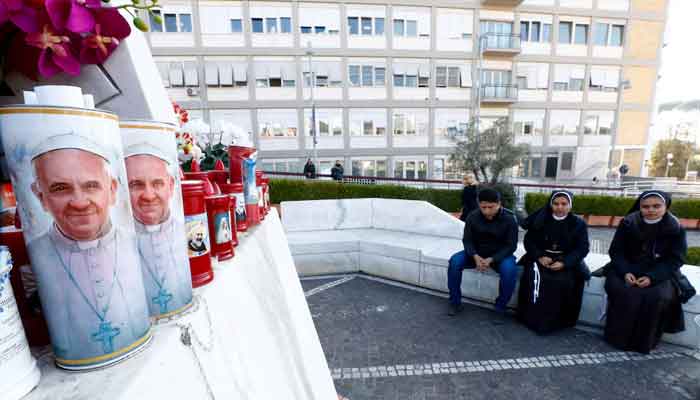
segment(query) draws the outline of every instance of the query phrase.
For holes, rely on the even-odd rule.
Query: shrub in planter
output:
[[[574,202],[573,210],[575,214],[584,215],[607,216],[624,216],[629,210],[635,202],[635,198],[622,197],[616,196],[592,195],[576,195]],[[681,199],[679,200],[674,200],[672,205],[671,210],[678,218],[693,219],[700,219],[700,200],[692,199]],[[546,204],[550,194],[536,193],[527,193],[525,203],[527,212],[531,213]]]
[[[396,185],[339,183],[334,181],[309,180],[271,179],[270,184],[270,190],[271,202],[277,204],[284,201],[361,198],[387,198],[426,201],[447,212],[458,212],[461,208],[461,190],[431,189],[414,188]],[[502,194],[504,205],[509,208],[513,208],[515,201],[515,193],[511,185],[499,184],[493,187]]]
[[[700,266],[700,247],[689,247],[688,250],[687,258],[686,263],[692,265]]]

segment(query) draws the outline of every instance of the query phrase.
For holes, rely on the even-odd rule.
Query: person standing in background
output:
[[[304,167],[303,172],[304,176],[308,179],[314,179],[316,176],[316,170],[315,166],[310,158],[308,158],[306,163]]]
[[[335,164],[331,170],[331,176],[333,180],[338,181],[343,181],[344,169],[340,161],[341,160],[336,160]]]
[[[462,212],[460,216],[460,221],[465,221],[470,212],[479,208],[478,201],[477,202],[478,187],[474,178],[473,174],[467,174],[463,176],[463,181],[464,187],[462,193]]]

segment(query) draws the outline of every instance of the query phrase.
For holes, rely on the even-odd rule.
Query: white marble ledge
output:
[[[84,373],[68,373],[53,366],[50,354],[41,358],[42,378],[38,387],[27,396],[26,400],[123,399],[207,399],[205,380],[209,382],[215,397],[258,400],[279,399],[308,400],[325,400],[337,398],[329,369],[302,290],[279,218],[273,209],[262,225],[250,229],[252,233],[241,239],[234,258],[218,265],[213,282],[195,291],[209,307],[203,307],[175,323],[155,327],[152,341],[148,348],[124,362],[103,370]],[[214,343],[210,351],[196,344],[196,352],[205,370],[200,372],[191,349],[181,344],[179,323],[192,323],[197,337],[205,344]],[[211,319],[211,332],[206,308]]]

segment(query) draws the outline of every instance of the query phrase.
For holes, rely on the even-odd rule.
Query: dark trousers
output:
[[[494,270],[499,273],[500,277],[499,286],[499,293],[495,303],[498,310],[505,310],[507,305],[511,298],[515,288],[518,276],[518,270],[515,257],[512,255],[505,258],[497,265],[493,266]],[[448,275],[449,300],[451,304],[460,304],[462,295],[461,292],[462,272],[465,268],[474,270],[475,266],[473,258],[466,255],[465,251],[461,251],[454,254],[449,260]]]

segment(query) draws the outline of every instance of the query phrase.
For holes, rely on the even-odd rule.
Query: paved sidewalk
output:
[[[502,317],[485,308],[469,305],[456,317],[447,317],[446,298],[362,276],[322,279],[304,279],[302,283],[339,394],[350,400],[410,400],[499,399],[576,400],[581,399],[700,400],[700,360],[687,355],[687,350],[665,344],[649,356],[620,352],[605,343],[598,334],[572,329],[548,336],[538,336],[517,323],[509,316]]]

